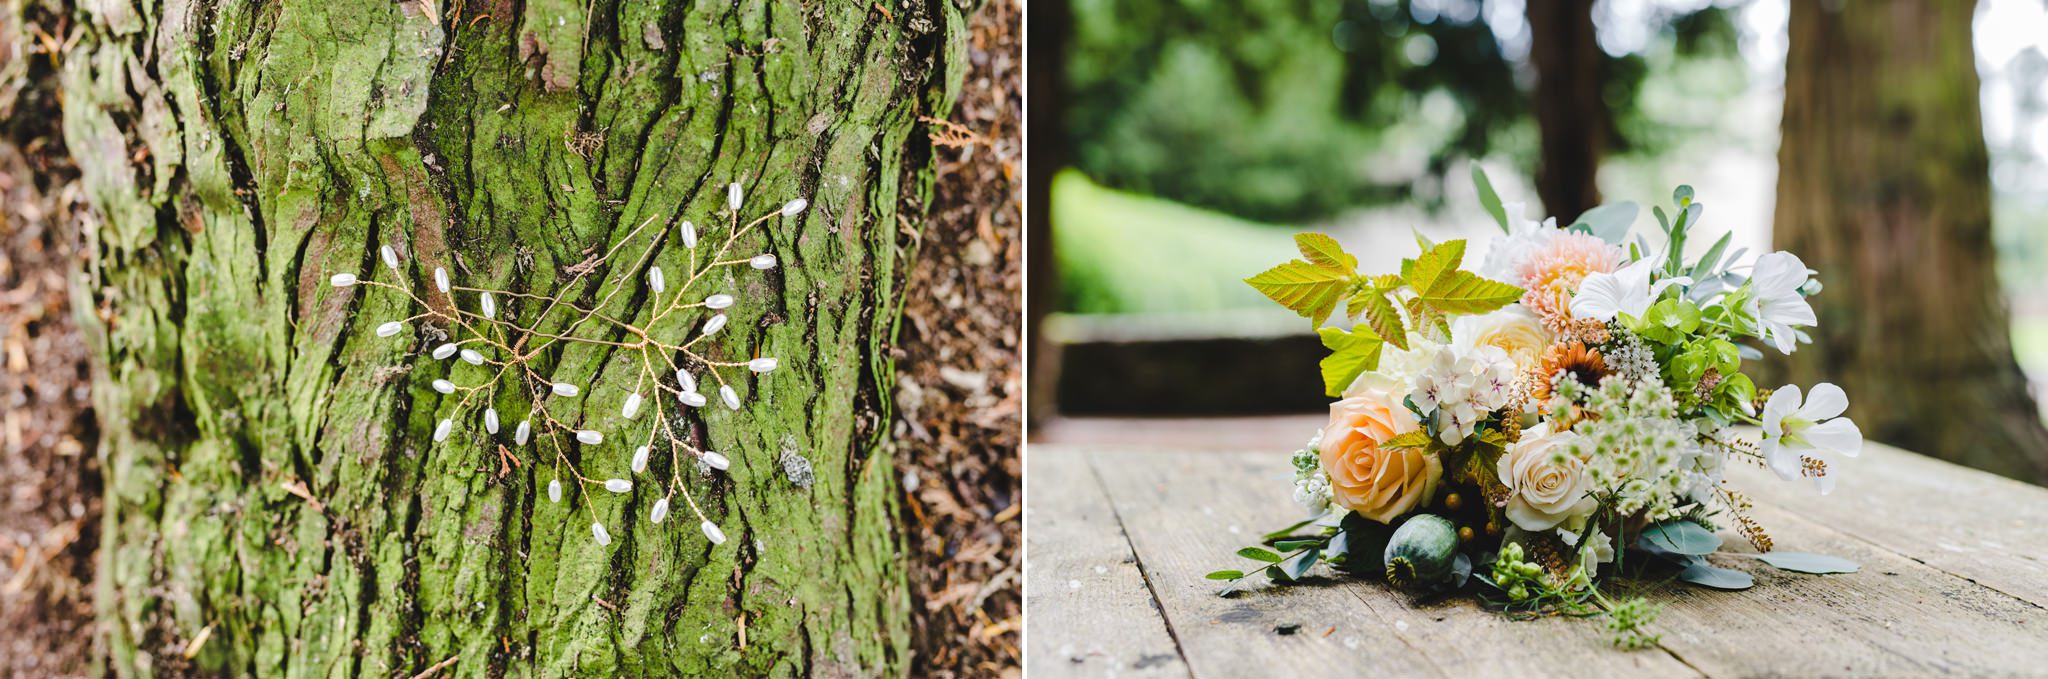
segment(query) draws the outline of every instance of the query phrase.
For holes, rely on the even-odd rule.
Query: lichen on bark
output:
[[[919,115],[943,116],[959,86],[963,18],[953,4],[574,2],[205,3],[112,1],[80,8],[84,37],[64,56],[65,130],[96,212],[77,296],[93,347],[107,493],[98,598],[111,670],[123,675],[189,671],[275,675],[413,674],[450,658],[458,675],[873,674],[904,670],[907,608],[890,460],[872,453],[888,416],[889,354],[900,294],[901,195],[925,189]],[[615,277],[603,270],[577,285],[564,272],[642,223],[714,222],[726,180],[743,182],[754,206],[805,195],[813,209],[745,240],[783,263],[773,274],[714,281],[741,301],[712,353],[725,361],[770,354],[783,361],[774,378],[743,384],[750,408],[694,411],[686,423],[734,461],[728,478],[695,485],[732,540],[714,548],[685,522],[648,525],[646,495],[545,499],[550,466],[533,450],[506,473],[478,425],[440,445],[428,433],[455,405],[426,386],[434,379],[479,368],[427,359],[432,329],[376,339],[374,326],[409,315],[404,300],[324,285],[328,273],[378,271],[377,247],[393,244],[417,290],[438,265],[482,286],[595,302]],[[602,346],[572,345],[546,358],[554,379],[617,387],[586,392],[582,421],[639,432],[617,416],[639,364]],[[587,472],[625,477],[630,444],[607,442],[571,454]],[[790,484],[779,461],[788,440],[813,464],[814,484]],[[590,540],[586,505],[614,528],[609,548]],[[654,259],[679,271],[684,254],[669,245]]]

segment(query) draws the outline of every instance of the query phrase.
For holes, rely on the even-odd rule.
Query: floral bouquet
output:
[[[1476,267],[1467,270],[1465,241],[1432,242],[1418,235],[1419,253],[1393,273],[1367,276],[1329,236],[1309,233],[1296,237],[1303,257],[1246,279],[1257,290],[1314,322],[1330,355],[1320,363],[1325,389],[1335,398],[1329,423],[1293,456],[1295,498],[1311,516],[1238,552],[1256,567],[1208,574],[1237,584],[1259,573],[1282,585],[1299,580],[1319,561],[1352,575],[1383,576],[1394,586],[1418,594],[1445,594],[1476,581],[1482,600],[1511,613],[1606,615],[1618,645],[1638,647],[1657,641],[1641,628],[1658,610],[1640,598],[1619,600],[1602,595],[1603,575],[1634,554],[1638,573],[1651,562],[1668,562],[1679,580],[1712,588],[1743,589],[1753,582],[1746,572],[1712,566],[1703,556],[1720,548],[1716,527],[1729,524],[1773,567],[1812,573],[1851,572],[1857,565],[1835,557],[1775,552],[1769,534],[1744,512],[1749,502],[1722,478],[1730,460],[1763,465],[1785,480],[1807,479],[1828,493],[1840,458],[1858,455],[1862,434],[1846,416],[1847,395],[1833,384],[1761,390],[1740,369],[1765,346],[1790,354],[1817,320],[1806,299],[1821,289],[1794,254],[1769,252],[1745,267],[1726,234],[1693,259],[1685,247],[1703,212],[1688,186],[1676,189],[1672,214],[1654,208],[1662,242],[1629,233],[1638,211],[1632,202],[1595,208],[1569,227],[1519,220],[1520,205],[1503,206],[1475,165],[1480,201],[1502,229]],[[1340,307],[1351,328],[1324,327]],[[1756,440],[1744,440],[1744,426],[1760,427]]]

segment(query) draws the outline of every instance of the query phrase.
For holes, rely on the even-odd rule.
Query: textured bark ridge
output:
[[[919,115],[944,116],[958,87],[964,21],[953,3],[571,1],[233,2],[115,0],[83,4],[84,38],[65,56],[65,130],[99,215],[77,293],[94,351],[107,494],[98,600],[112,670],[120,674],[409,675],[452,659],[455,675],[899,674],[906,665],[907,599],[894,524],[896,486],[887,456],[873,455],[894,377],[885,347],[895,331],[903,263],[899,198],[928,184]],[[714,548],[686,521],[646,522],[651,493],[545,498],[552,465],[530,448],[508,469],[472,413],[445,444],[431,443],[432,426],[456,404],[427,387],[434,378],[480,383],[484,368],[425,357],[437,330],[415,324],[397,338],[375,338],[375,325],[411,315],[402,296],[324,284],[334,271],[392,277],[376,259],[379,245],[396,247],[416,290],[442,265],[469,284],[552,296],[572,279],[564,272],[648,220],[715,224],[727,180],[745,184],[752,215],[802,195],[813,209],[745,237],[738,252],[775,252],[783,268],[714,281],[741,300],[710,354],[724,361],[775,355],[784,368],[738,385],[749,407],[692,410],[687,425],[733,461],[729,476],[697,478],[692,487],[732,540]],[[570,453],[591,476],[629,476],[627,436],[653,425],[617,416],[640,364],[607,346],[575,345],[550,355],[541,371],[586,386],[580,422],[621,436]],[[587,305],[601,299],[617,270],[600,270],[565,292]],[[794,484],[783,469],[796,456],[808,462],[816,481]],[[654,261],[681,272],[685,256],[672,238]],[[609,548],[590,539],[591,511],[613,529]],[[524,413],[521,389],[502,389],[498,409]],[[609,308],[634,319],[648,312],[627,293]]]
[[[2032,482],[2048,484],[2048,434],[2012,352],[2008,312],[1993,266],[1991,191],[1971,36],[1972,3],[1920,0],[1830,8],[1828,3],[1792,3],[1775,222],[1775,243],[1818,268],[1826,290],[1812,299],[1819,321],[1813,343],[1786,360],[1788,382],[1835,382],[1852,394],[1850,412],[1868,438]]]

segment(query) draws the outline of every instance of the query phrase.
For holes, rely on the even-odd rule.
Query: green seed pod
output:
[[[1396,529],[1386,549],[1386,571],[1389,581],[1397,587],[1413,591],[1435,587],[1451,579],[1453,575],[1458,542],[1454,523],[1440,516],[1423,514],[1412,517]]]

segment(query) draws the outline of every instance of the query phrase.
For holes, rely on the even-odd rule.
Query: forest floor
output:
[[[82,205],[76,178],[59,131],[54,67],[37,46],[8,44],[13,36],[65,33],[36,7],[25,18],[0,12],[0,54],[26,55],[11,64],[0,63],[0,154],[0,480],[0,617],[0,676],[84,676],[90,673],[93,647],[92,578],[99,525],[101,484],[96,458],[97,427],[90,410],[90,381],[85,344],[70,310],[69,274],[79,254]],[[50,30],[24,30],[6,24],[18,20]]]
[[[898,384],[895,438],[906,497],[903,520],[914,552],[909,575],[914,598],[913,676],[1019,677],[1022,603],[1021,442],[1023,387],[1021,360],[1023,225],[1021,207],[1022,13],[1016,0],[992,0],[971,19],[970,72],[951,120],[932,124],[938,174],[930,220],[926,222],[910,278],[896,361]]]

